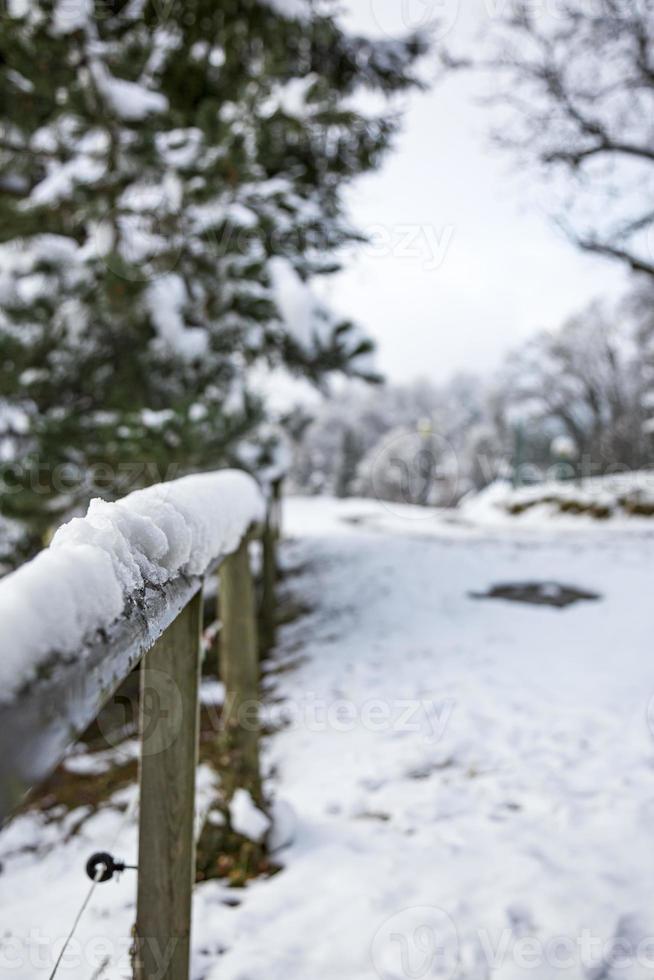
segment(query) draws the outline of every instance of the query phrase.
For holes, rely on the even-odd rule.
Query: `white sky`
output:
[[[546,189],[528,175],[518,173],[510,157],[491,147],[487,137],[488,113],[472,98],[472,80],[461,75],[409,99],[403,130],[381,171],[358,182],[350,199],[355,224],[375,235],[375,248],[364,248],[330,284],[331,299],[339,311],[359,321],[378,342],[378,365],[390,380],[404,381],[420,375],[439,382],[460,368],[484,372],[496,366],[505,351],[541,327],[555,327],[595,297],[617,295],[626,285],[627,277],[619,265],[580,253],[563,237],[550,220]],[[466,41],[487,15],[482,4],[492,0],[461,0],[468,5],[463,12],[454,7],[459,0],[343,0],[346,25],[373,35],[400,35],[430,14],[444,14],[448,25],[447,42]]]

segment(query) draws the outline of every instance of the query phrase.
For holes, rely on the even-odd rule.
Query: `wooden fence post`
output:
[[[221,628],[219,636],[220,658],[220,675],[225,687],[225,698],[217,747],[218,753],[217,765],[221,781],[221,811],[219,820],[213,820],[210,813],[202,830],[198,847],[198,871],[201,879],[227,875],[234,885],[244,884],[247,879],[260,871],[266,862],[264,844],[243,838],[225,820],[230,803],[237,789],[246,789],[257,806],[264,806],[260,769],[259,748],[260,727],[259,722],[259,667],[255,595],[249,560],[248,543],[246,538],[234,553],[226,558],[220,566],[219,609]]]
[[[271,509],[267,514],[262,536],[262,579],[260,612],[261,626],[261,643],[262,651],[267,653],[275,644],[276,632],[276,581],[277,577],[276,556],[276,529],[272,518]]]
[[[283,478],[279,478],[271,484],[272,504],[272,515],[273,525],[275,532],[275,536],[278,541],[281,537],[282,531],[282,490]]]
[[[224,744],[227,765],[222,775],[222,785],[225,798],[228,802],[237,788],[246,788],[258,804],[262,803],[262,794],[259,759],[259,682],[260,678],[253,579],[250,567],[247,538],[233,554],[226,558],[220,568],[219,606],[222,626],[220,636],[220,672],[226,691],[224,726]]]
[[[278,573],[276,554],[276,547],[281,535],[281,491],[282,479],[277,479],[271,483],[268,505],[262,539],[262,582],[260,615],[261,623],[261,644],[263,652],[267,652],[275,645],[276,635],[276,588]]]
[[[141,739],[139,843],[135,972],[136,980],[189,980],[191,897],[195,874],[194,817],[195,783],[198,746],[200,644],[202,594],[200,590],[142,661],[140,717]]]

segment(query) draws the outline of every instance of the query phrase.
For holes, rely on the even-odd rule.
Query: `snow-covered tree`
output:
[[[519,155],[520,160],[535,163],[548,178],[549,199],[553,201],[557,185],[566,190],[555,210],[562,225],[583,249],[618,260],[634,270],[654,278],[654,212],[650,204],[654,185],[654,137],[651,121],[654,110],[654,8],[651,3],[627,3],[617,0],[581,4],[573,0],[558,0],[554,6],[523,0],[513,0],[510,4],[498,6],[488,24],[487,35],[468,53],[443,55],[448,67],[476,67],[490,79],[486,94],[498,110],[493,131],[497,141]]]
[[[335,271],[337,248],[358,236],[345,217],[341,193],[350,180],[378,164],[396,129],[397,117],[388,107],[366,112],[355,98],[362,89],[387,98],[415,84],[413,64],[425,47],[417,36],[399,43],[349,36],[338,26],[331,3],[296,0],[66,0],[11,0],[0,24],[0,242],[0,400],[1,513],[28,522],[36,541],[56,519],[97,491],[110,494],[182,471],[238,461],[265,409],[247,381],[253,365],[283,366],[318,383],[331,371],[368,376],[370,344],[351,323],[338,320],[312,293],[311,277]]]
[[[432,502],[451,503],[470,486],[475,462],[471,450],[471,437],[487,419],[484,385],[475,377],[458,374],[445,384],[437,386],[423,379],[404,385],[365,386],[352,381],[319,408],[312,423],[302,429],[293,472],[296,485],[304,491],[334,493],[339,496],[357,493],[416,503]],[[447,486],[431,482],[442,476],[445,458],[448,466]],[[486,482],[490,482],[496,469],[490,465]],[[455,489],[450,476],[455,468],[458,474]],[[485,471],[483,467],[475,475],[475,485]]]
[[[486,379],[460,374],[440,386],[421,381],[406,385],[384,385],[371,389],[353,381],[318,410],[312,423],[302,427],[293,473],[296,485],[305,492],[338,493],[346,446],[352,451],[350,433],[357,439],[357,479],[347,487],[350,493],[412,503],[453,504],[470,489],[481,489],[499,477],[515,476],[534,482],[558,463],[561,472],[591,474],[654,465],[654,321],[651,285],[645,280],[616,304],[594,303],[559,328],[540,332],[506,356],[499,370]]]
[[[505,426],[520,423],[527,432],[532,459],[545,463],[551,460],[552,440],[562,434],[575,446],[575,457],[581,460],[585,471],[604,472],[609,465],[636,468],[650,463],[651,455],[643,429],[646,374],[640,331],[625,302],[613,309],[595,303],[559,330],[542,332],[509,357],[498,381],[502,396]]]

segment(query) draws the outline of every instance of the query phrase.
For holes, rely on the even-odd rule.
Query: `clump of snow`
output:
[[[189,361],[203,357],[208,351],[208,335],[205,329],[197,327],[187,327],[182,312],[187,301],[186,287],[181,276],[172,273],[150,284],[147,290],[146,299],[156,330],[164,343]]]
[[[0,402],[0,436],[6,433],[15,433],[23,435],[29,433],[30,420],[28,414],[20,407]],[[27,384],[24,380],[22,383]]]
[[[458,510],[465,518],[479,524],[495,523],[508,515],[508,507],[512,492],[512,487],[509,482],[502,480],[496,480],[478,493],[472,493],[463,498],[459,505]]]
[[[306,115],[309,108],[307,99],[311,89],[316,81],[316,73],[310,73],[303,77],[291,79],[283,84],[277,85],[268,99],[260,106],[259,113],[265,118],[273,115],[277,112],[281,112],[288,116],[302,118]]]
[[[267,845],[270,852],[274,853],[290,845],[294,840],[297,834],[298,820],[297,813],[291,804],[284,800],[277,799],[272,803],[271,814],[271,826],[267,836]]]
[[[167,424],[175,419],[175,414],[172,410],[167,409],[156,411],[149,409],[143,409],[141,413],[141,420],[144,426],[149,429],[158,430],[162,428]]]
[[[58,529],[49,548],[0,583],[0,698],[11,696],[26,682],[34,677],[39,667],[52,654],[78,655],[85,643],[99,630],[107,628],[120,617],[129,598],[147,585],[160,586],[182,574],[202,575],[214,559],[234,551],[250,525],[264,518],[264,500],[255,479],[240,471],[227,470],[218,473],[194,475],[134,492],[115,504],[93,499],[85,518],[77,518]]]
[[[283,327],[290,338],[310,355],[317,355],[322,347],[334,344],[350,357],[351,366],[360,372],[372,372],[373,362],[368,352],[359,351],[360,346],[366,338],[362,331],[350,323],[346,332],[339,333],[339,328],[342,324],[335,312],[325,305],[310,283],[304,280],[287,258],[276,257],[269,261],[269,270],[274,297]]]
[[[230,804],[230,819],[232,827],[237,833],[253,841],[258,842],[262,841],[271,826],[271,820],[257,807],[248,791],[242,788],[236,790]]]
[[[281,258],[274,258],[269,262],[270,273],[276,300],[284,325],[297,341],[305,345],[310,345],[316,322],[317,302],[309,286],[302,280],[288,260]]]
[[[293,460],[293,448],[290,438],[281,426],[273,424],[259,426],[256,441],[245,441],[240,445],[238,455],[239,462],[247,469],[256,469],[260,481],[263,486],[269,489],[272,483],[283,478],[290,472]]]
[[[97,85],[105,100],[117,116],[127,122],[134,122],[141,121],[150,114],[165,112],[168,107],[168,100],[162,93],[146,89],[140,84],[112,76],[100,62],[93,63],[94,77]]]
[[[223,682],[216,680],[204,680],[201,686],[200,693],[200,702],[206,706],[223,706],[226,696],[226,690]]]
[[[155,138],[157,150],[170,167],[183,168],[190,166],[198,157],[201,151],[203,139],[203,134],[201,129],[197,127],[189,127],[184,129],[180,128],[157,133]]]
[[[93,7],[92,0],[59,0],[54,9],[53,29],[55,34],[59,35],[68,34],[80,30],[84,30],[93,16]]]
[[[196,423],[205,420],[209,412],[205,404],[199,403],[195,403],[188,409],[188,416],[191,421]]]
[[[265,0],[268,6],[283,17],[291,19],[304,19],[310,16],[311,10],[307,0]]]
[[[34,675],[39,665],[53,649],[69,653],[97,628],[105,627],[118,618],[123,608],[124,596],[107,553],[96,547],[78,543],[76,548],[50,549],[0,582],[0,675],[1,697],[11,696],[27,680]]]
[[[31,193],[28,202],[29,206],[41,206],[53,204],[72,195],[76,185],[85,184],[93,184],[102,178],[106,171],[106,164],[101,160],[94,160],[88,157],[78,155],[68,163],[57,167],[37,185]]]

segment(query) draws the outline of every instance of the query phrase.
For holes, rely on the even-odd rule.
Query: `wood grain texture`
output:
[[[269,652],[275,644],[276,638],[276,582],[277,578],[276,555],[276,530],[269,516],[264,528],[262,538],[262,574],[260,613],[261,633],[261,646],[263,654]]]
[[[144,659],[141,670],[141,739],[139,845],[135,976],[140,980],[189,980],[191,898],[195,872],[194,815],[195,785],[198,745],[200,644],[202,596],[198,593]]]
[[[222,775],[222,788],[228,802],[236,788],[247,788],[258,803],[262,797],[259,761],[259,666],[254,589],[249,559],[248,544],[245,540],[236,552],[226,558],[220,568],[219,608],[222,625],[220,637],[220,674],[226,690],[225,715],[225,746],[228,763]]]
[[[147,587],[139,599],[128,604],[123,616],[108,632],[93,639],[84,650],[74,657],[63,657],[54,653],[50,661],[44,664],[37,677],[23,688],[15,698],[0,704],[0,825],[17,808],[28,790],[52,773],[69,748],[97,716],[101,708],[108,702],[124,679],[176,618],[202,586],[202,578],[181,576],[163,586]],[[208,572],[219,565],[216,560]]]

